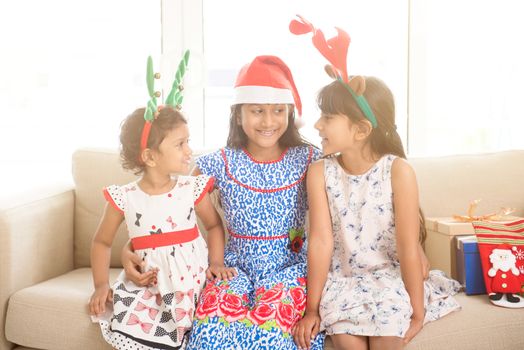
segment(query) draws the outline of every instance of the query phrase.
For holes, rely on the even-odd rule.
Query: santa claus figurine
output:
[[[521,292],[521,285],[519,276],[520,272],[516,265],[516,257],[512,252],[517,248],[511,246],[508,244],[502,244],[493,249],[489,257],[492,266],[488,271],[488,276],[491,277],[491,293],[489,293],[489,299],[496,305],[508,307],[524,307],[524,300],[520,298],[517,294]],[[507,303],[503,300],[505,294]]]

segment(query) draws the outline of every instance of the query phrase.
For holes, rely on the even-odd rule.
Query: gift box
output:
[[[461,222],[449,217],[441,217],[439,218],[426,218],[427,237],[424,245],[426,255],[430,263],[432,269],[442,270],[448,276],[455,279],[457,278],[456,263],[456,246],[457,244],[456,237],[461,236],[469,236],[476,235],[471,222]]]
[[[486,290],[484,281],[481,261],[476,236],[458,236],[456,239],[456,280],[463,285],[466,295],[486,294]]]

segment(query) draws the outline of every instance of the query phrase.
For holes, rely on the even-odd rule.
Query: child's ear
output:
[[[152,150],[148,148],[145,148],[141,153],[141,159],[143,163],[150,167],[154,167],[156,164],[156,163],[153,156]]]
[[[348,84],[356,95],[363,95],[364,92],[366,88],[365,78],[361,76],[354,76],[349,80]]]
[[[373,129],[373,127],[370,121],[366,120],[361,120],[363,121],[358,122],[357,127],[356,139],[359,140],[365,140],[371,133]]]

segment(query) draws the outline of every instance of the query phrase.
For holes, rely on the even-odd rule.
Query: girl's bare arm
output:
[[[406,341],[409,341],[422,327],[425,314],[423,299],[424,293],[422,264],[420,252],[419,237],[419,211],[418,188],[415,174],[412,168],[405,160],[399,158],[394,161],[392,169],[393,203],[394,204],[397,251],[400,263],[402,278],[409,296],[413,311],[411,326],[406,335]]]

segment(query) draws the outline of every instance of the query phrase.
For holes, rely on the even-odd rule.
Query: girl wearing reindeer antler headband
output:
[[[371,77],[349,77],[346,64],[350,37],[344,30],[337,28],[338,35],[326,41],[322,32],[302,17],[290,23],[291,32],[298,35],[312,32],[314,45],[329,62],[326,71],[335,81],[320,90],[317,101],[322,115],[315,125],[321,137],[323,154],[335,156],[313,163],[308,171],[307,186],[310,221],[308,260],[308,296],[305,316],[294,329],[293,334],[298,345],[303,348],[309,347],[309,339],[321,330],[332,336],[336,349],[400,349],[420,331],[424,324],[461,308],[452,296],[461,288],[458,282],[449,279],[439,271],[430,271],[428,279],[424,281],[418,232],[423,232],[419,208],[417,183],[413,169],[405,160],[405,155],[400,138],[395,129],[394,101],[392,93],[381,80]]]
[[[123,167],[141,175],[141,179],[122,186],[112,185],[103,189],[107,204],[92,243],[91,260],[95,290],[90,301],[90,312],[99,321],[105,340],[116,349],[185,349],[196,303],[207,276],[232,277],[236,271],[223,267],[224,232],[221,220],[210,200],[208,193],[213,187],[213,178],[205,175],[172,177],[173,174],[184,174],[188,172],[192,152],[188,145],[189,134],[185,118],[179,111],[182,101],[181,84],[189,56],[188,50],[179,66],[173,87],[163,106],[157,106],[157,98],[161,94],[154,91],[154,79],[160,76],[153,73],[152,60],[148,59],[147,82],[150,99],[146,108],[139,108],[126,118],[122,125],[120,137]],[[140,287],[132,282],[122,273],[111,288],[109,284],[109,267],[112,243],[118,228],[125,221],[133,248],[143,262],[142,266],[154,280],[151,286]],[[208,270],[208,248],[197,226],[196,215],[201,219],[208,233],[210,266]]]

